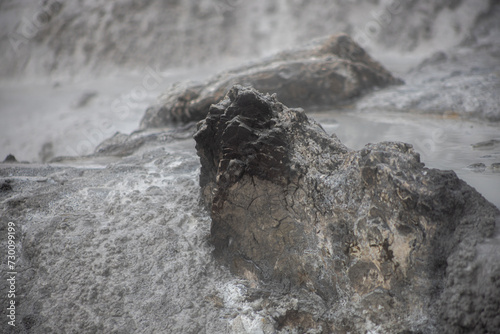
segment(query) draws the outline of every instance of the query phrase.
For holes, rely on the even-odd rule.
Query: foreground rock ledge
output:
[[[383,66],[369,56],[361,47],[345,34],[339,34],[326,39],[323,43],[292,51],[283,52],[257,63],[220,74],[205,84],[177,85],[173,87],[164,95],[161,104],[148,108],[141,122],[141,129],[161,127],[171,123],[197,121],[201,120],[207,115],[210,105],[220,101],[231,87],[236,84],[252,86],[262,92],[277,93],[281,101],[289,106],[333,106],[347,103],[352,99],[376,87],[383,87],[394,84],[402,84],[401,80],[392,76]]]
[[[212,106],[206,119],[199,123],[195,139],[202,166],[200,178],[203,199],[212,216],[211,236],[216,255],[235,273],[262,286],[272,286],[274,291],[296,291],[321,297],[324,308],[319,312],[297,306],[279,321],[285,326],[324,328],[325,332],[364,331],[375,328],[383,332],[432,332],[443,330],[455,333],[496,328],[497,315],[486,310],[497,309],[498,298],[463,297],[464,284],[472,277],[467,271],[475,257],[475,245],[493,234],[500,211],[452,172],[426,168],[410,144],[395,142],[370,144],[358,151],[349,150],[335,136],[329,137],[317,123],[307,117],[302,109],[291,109],[278,102],[275,96],[264,95],[251,88],[234,86],[220,103]],[[493,277],[481,277],[489,295],[499,296],[500,285]]]

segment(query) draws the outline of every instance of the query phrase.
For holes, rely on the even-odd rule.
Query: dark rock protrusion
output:
[[[217,103],[228,91],[235,84],[250,86],[264,93],[276,93],[279,99],[288,106],[302,107],[319,106],[333,106],[345,103],[371,89],[394,84],[402,84],[401,80],[394,77],[381,65],[370,57],[365,51],[348,36],[344,34],[339,34],[331,37],[319,45],[305,49],[283,52],[273,57],[249,66],[230,71],[217,76],[205,85],[177,85],[167,92],[159,105],[151,107],[147,110],[141,122],[141,128],[160,127],[170,123],[197,121],[202,119],[206,116],[211,104]]]
[[[14,163],[18,162],[14,155],[10,154],[8,154],[4,160],[3,163]]]
[[[372,325],[384,332],[422,331],[431,333],[442,328],[450,332],[463,325],[456,323],[460,308],[450,315],[448,302],[461,275],[451,278],[447,275],[461,270],[464,259],[456,255],[474,251],[472,245],[492,236],[500,211],[452,172],[426,168],[411,145],[397,142],[370,144],[358,151],[349,150],[335,136],[329,137],[319,124],[308,118],[302,109],[289,109],[273,96],[262,94],[251,88],[234,86],[220,103],[212,106],[205,120],[199,123],[195,137],[197,151],[202,164],[200,179],[202,198],[212,217],[211,240],[215,248],[215,255],[235,273],[252,281],[270,284],[284,291],[299,290],[320,296],[329,311],[311,316],[315,323],[324,323],[333,328],[364,332]],[[307,314],[299,306],[286,314]],[[292,326],[292,321],[285,317],[279,322],[284,326]],[[486,315],[479,321],[486,322],[493,320]],[[363,314],[365,318],[351,316]]]
[[[4,192],[8,192],[13,190],[12,185],[11,186],[12,181],[10,180],[6,180],[0,183],[0,193]]]

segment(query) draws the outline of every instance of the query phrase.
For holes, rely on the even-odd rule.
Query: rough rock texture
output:
[[[141,122],[141,128],[160,127],[173,122],[181,122],[198,121],[205,117],[211,104],[218,102],[234,84],[251,85],[260,91],[268,93],[276,93],[281,101],[290,106],[330,106],[344,103],[375,87],[382,87],[392,84],[401,84],[401,80],[394,77],[377,62],[372,59],[365,51],[348,36],[344,34],[329,37],[321,44],[308,48],[291,52],[284,52],[256,64],[224,73],[216,77],[205,85],[177,85],[165,94],[160,105],[148,108]]]
[[[471,50],[466,48],[456,48],[446,53],[442,52],[437,52],[405,75],[405,85],[392,87],[367,96],[357,103],[356,107],[362,110],[372,112],[376,110],[389,110],[405,112],[443,115],[449,117],[456,117],[478,119],[493,122],[500,122],[500,95],[496,92],[500,91],[500,41],[491,45],[482,45]],[[500,7],[497,11],[500,18]]]
[[[492,238],[481,239],[491,233],[493,216],[499,213],[452,173],[423,169],[408,145],[387,143],[369,146],[364,153],[351,151],[325,134],[299,110],[288,110],[269,97],[247,97],[246,111],[258,117],[228,117],[243,110],[216,105],[213,110],[227,115],[212,115],[205,131],[217,131],[219,118],[234,124],[220,137],[208,137],[206,144],[213,149],[203,163],[204,200],[210,201],[217,171],[206,166],[218,166],[220,149],[216,142],[241,143],[237,152],[230,144],[223,151],[234,158],[218,181],[221,191],[213,191],[219,205],[229,206],[224,197],[243,203],[253,185],[257,196],[252,205],[234,209],[235,221],[248,224],[234,225],[230,249],[215,248],[228,233],[220,230],[210,239],[210,215],[199,204],[200,161],[191,138],[193,128],[136,132],[130,135],[117,135],[101,144],[92,156],[53,159],[51,164],[0,162],[0,249],[7,249],[7,222],[16,224],[16,326],[11,333],[263,333],[267,334],[314,333],[438,333],[441,325],[450,333],[493,332],[498,328],[498,274],[500,270],[500,231]],[[0,305],[7,305],[9,285],[0,283]],[[255,230],[250,240],[237,239],[237,233],[248,233],[257,224],[268,234]],[[234,258],[234,264],[222,265],[213,259],[214,248],[220,260]],[[283,248],[283,254],[275,269],[268,262]],[[254,236],[262,244],[244,253],[252,244]],[[266,277],[248,261],[253,261],[270,275]],[[239,244],[241,255],[226,254]],[[7,257],[2,255],[1,266],[7,273]],[[282,222],[274,229],[270,227],[275,217]],[[6,307],[1,307],[0,318],[6,319]],[[246,146],[247,133],[256,138]],[[315,221],[317,233],[308,225]],[[219,219],[219,226],[230,224]],[[230,268],[244,276],[231,274]],[[269,251],[267,256],[258,250]]]
[[[298,296],[296,305],[275,318],[279,327],[297,330],[313,329],[317,332],[347,332],[364,333],[368,331],[386,333],[479,332],[498,328],[497,310],[500,291],[498,284],[498,265],[482,270],[486,276],[475,282],[474,262],[478,243],[493,235],[500,211],[452,172],[426,168],[410,144],[394,142],[370,144],[360,151],[349,150],[335,136],[329,137],[318,124],[308,118],[302,109],[289,109],[272,96],[262,94],[253,89],[235,86],[219,104],[212,106],[206,119],[200,123],[195,138],[202,166],[200,180],[203,199],[212,216],[211,240],[215,248],[215,255],[235,273],[268,291]],[[477,299],[474,288],[483,292]],[[310,306],[315,295],[317,302]]]
[[[209,232],[209,219],[198,204],[198,187],[197,180],[199,165],[192,140],[162,140],[157,138],[125,158],[106,157],[82,158],[62,161],[57,165],[24,164],[16,163],[0,164],[0,246],[2,250],[2,279],[7,279],[7,225],[9,221],[15,223],[16,259],[16,328],[7,326],[8,284],[0,283],[1,333],[230,333],[237,308],[245,307],[243,286],[220,267],[215,265],[206,238]]]

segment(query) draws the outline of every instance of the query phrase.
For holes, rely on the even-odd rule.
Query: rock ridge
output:
[[[288,108],[277,100],[276,95],[262,94],[250,87],[234,86],[223,100],[211,107],[205,120],[201,121],[194,137],[201,164],[200,183],[203,201],[212,216],[211,241],[215,248],[214,254],[236,274],[260,286],[274,285],[279,292],[295,291],[320,297],[324,304],[321,312],[311,314],[299,308],[293,311],[335,332],[349,331],[362,332],[373,326],[385,332],[452,332],[461,327],[458,314],[465,311],[453,309],[448,297],[454,293],[453,281],[460,281],[460,277],[449,278],[448,274],[465,263],[455,255],[460,252],[474,252],[470,247],[493,235],[500,211],[452,172],[426,168],[411,145],[398,142],[385,142],[367,145],[359,151],[347,149],[335,135],[329,137],[318,123],[308,118],[301,108]],[[493,317],[483,317],[479,326],[493,326]],[[352,318],[353,314],[364,314],[364,318]]]
[[[281,101],[289,106],[304,107],[325,107],[345,104],[373,88],[403,83],[401,79],[396,78],[346,34],[338,34],[324,40],[322,44],[317,44],[292,51],[286,51],[256,63],[219,74],[205,84],[177,84],[164,94],[159,105],[148,108],[141,122],[141,128],[161,127],[171,123],[182,123],[201,120],[206,116],[211,105],[221,100],[233,85],[251,86],[265,93],[276,93]]]

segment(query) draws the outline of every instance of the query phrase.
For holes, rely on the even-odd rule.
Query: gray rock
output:
[[[12,163],[0,165],[0,207],[3,221],[16,223],[16,326],[12,333],[76,332],[81,333],[145,332],[192,333],[320,333],[411,332],[438,333],[441,326],[448,332],[494,331],[498,298],[497,275],[500,264],[500,234],[488,239],[498,211],[452,173],[424,169],[415,152],[407,144],[387,143],[371,145],[359,152],[349,150],[336,139],[328,137],[314,121],[308,119],[301,110],[289,110],[271,98],[249,93],[247,111],[256,117],[243,118],[238,108],[214,107],[208,120],[228,118],[230,125],[221,137],[206,137],[207,145],[212,145],[214,154],[205,154],[202,167],[203,201],[224,206],[214,216],[211,234],[209,214],[199,204],[199,161],[191,137],[192,128],[155,132],[144,131],[112,138],[92,156],[55,159],[52,165]],[[224,150],[234,161],[227,163],[217,158],[218,145],[222,139],[228,143],[241,143],[235,152],[233,144]],[[241,224],[229,232],[217,227],[230,226],[226,209],[231,209]],[[246,190],[254,188],[256,197],[250,206],[235,207],[227,203],[245,203]],[[7,224],[0,224],[0,249],[7,249]],[[0,304],[8,305],[7,284],[0,285]],[[273,118],[261,110],[270,100]],[[231,246],[220,248],[226,235],[230,237]],[[257,136],[246,146],[245,135]],[[269,261],[274,257],[280,257],[274,268]],[[254,91],[244,89],[232,98]],[[1,308],[0,316],[6,319],[6,308]],[[241,234],[252,237],[247,240],[237,237]],[[212,169],[220,164],[221,174]]]
[[[198,204],[198,185],[196,181],[199,165],[192,139],[177,140],[173,146],[159,140],[125,158],[108,157],[113,161],[103,164],[95,158],[78,158],[54,166],[16,163],[0,164],[0,210],[3,214],[0,229],[0,247],[4,249],[2,267],[7,269],[7,222],[15,223],[15,244],[16,298],[8,298],[7,284],[0,284],[0,305],[8,305],[11,299],[16,301],[16,327],[7,326],[6,306],[1,309],[3,333],[226,333],[231,326],[237,308],[248,308],[244,299],[245,286],[235,279],[223,268],[215,265],[206,236],[209,232],[209,219]],[[222,299],[225,308],[217,308],[209,297]]]
[[[500,144],[500,140],[498,139],[492,139],[490,140],[484,141],[473,144],[472,145],[473,148],[476,149],[491,148],[496,146]]]
[[[466,167],[468,169],[474,172],[484,172],[486,169],[486,165],[483,163],[474,163]]]
[[[262,94],[253,89],[235,86],[220,103],[212,106],[206,119],[200,122],[195,138],[202,166],[200,180],[203,200],[212,217],[211,239],[216,257],[234,273],[250,281],[262,290],[271,289],[267,303],[271,305],[280,299],[276,294],[293,295],[297,302],[272,316],[279,328],[302,332],[307,328],[325,332],[420,332],[431,333],[443,331],[450,333],[494,327],[498,320],[491,310],[497,309],[500,292],[496,279],[496,268],[470,286],[475,276],[462,274],[467,267],[474,265],[476,245],[493,236],[496,222],[500,216],[500,211],[452,172],[426,168],[410,144],[394,142],[370,144],[358,151],[349,150],[335,136],[329,137],[317,123],[307,117],[302,109],[289,109],[272,96]],[[475,308],[467,306],[475,298],[473,294],[461,295],[465,290],[470,291],[489,291]],[[471,318],[469,311],[474,315],[474,321],[464,321]]]
[[[4,160],[3,163],[16,163],[17,161],[17,160],[14,155],[10,154],[8,154]]]
[[[219,75],[204,85],[178,85],[171,88],[162,99],[161,105],[150,107],[146,112],[141,122],[141,128],[161,127],[173,122],[181,122],[198,121],[205,117],[211,104],[217,103],[233,85],[238,84],[252,86],[260,91],[268,93],[276,93],[281,101],[290,106],[300,107],[323,106],[333,106],[347,103],[351,100],[376,87],[382,87],[393,84],[402,84],[401,80],[394,77],[377,62],[370,57],[365,51],[347,35],[341,34],[328,38],[321,44],[291,52],[283,52],[275,56],[252,65],[230,71]]]

